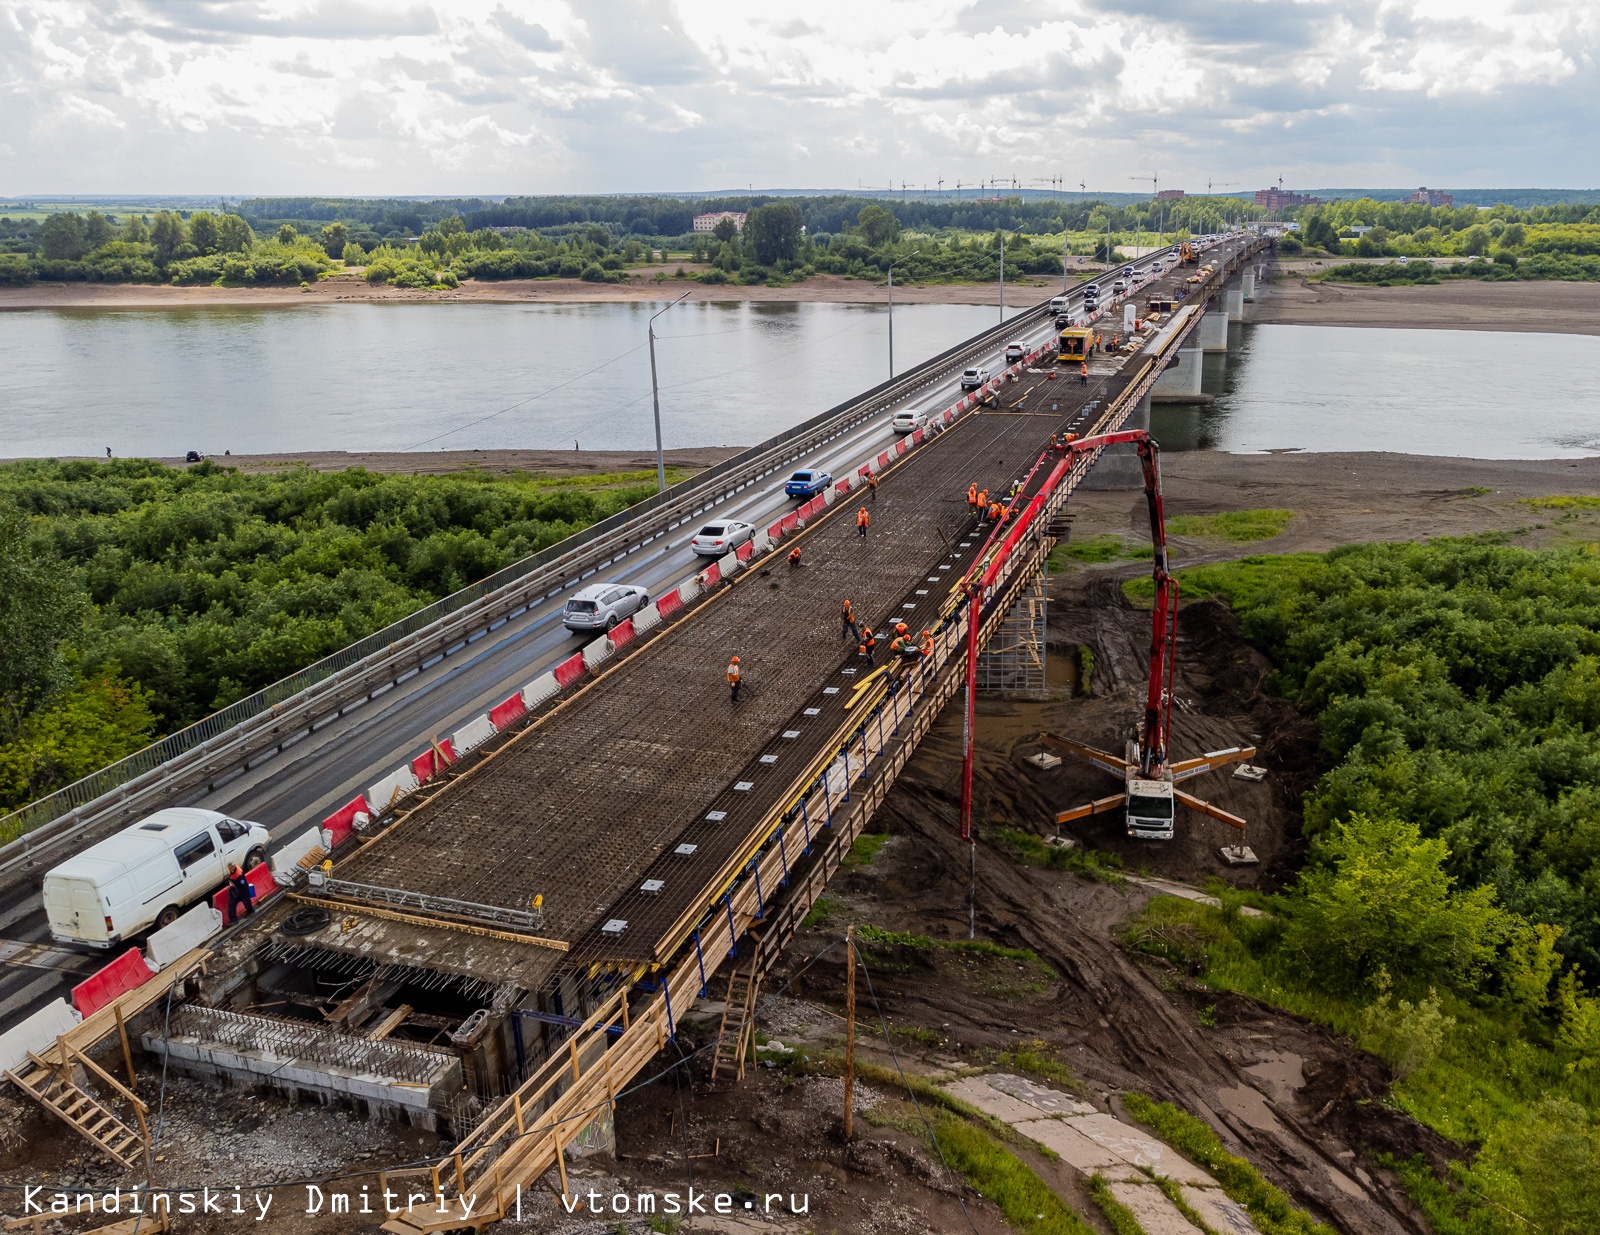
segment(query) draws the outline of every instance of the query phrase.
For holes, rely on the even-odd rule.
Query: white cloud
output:
[[[733,4],[718,0],[455,0],[451,4],[346,0],[0,0],[0,192],[127,192],[530,193],[769,186],[824,187],[1059,177],[1109,191],[1136,187],[1130,176],[1160,171],[1163,183],[1200,189],[1207,177],[1247,187],[1283,176],[1299,186],[1410,183],[1588,185],[1600,178],[1600,142],[1595,141],[1600,8],[1590,0],[958,0]]]

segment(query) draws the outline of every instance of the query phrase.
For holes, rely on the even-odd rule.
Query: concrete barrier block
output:
[[[718,560],[717,567],[721,578],[726,579],[738,572],[745,565],[738,558],[736,553],[730,553]]]
[[[390,808],[402,797],[419,787],[419,783],[415,774],[408,764],[369,786],[366,792],[367,799],[377,811],[381,812]]]
[[[678,585],[675,590],[682,602],[686,603],[698,597],[702,589],[698,577],[698,575]]]
[[[83,1018],[63,997],[54,1001],[0,1035],[0,1069],[16,1071],[27,1063],[28,1052],[40,1053],[53,1046],[57,1038],[80,1023]]]
[[[759,557],[764,555],[773,548],[771,536],[764,530],[756,533],[750,542],[753,548],[753,557]]]
[[[298,862],[314,849],[322,847],[323,841],[321,829],[313,827],[307,829],[278,848],[271,856],[270,863],[275,880],[282,885],[289,885],[298,875]]]
[[[560,687],[553,672],[547,672],[526,685],[522,689],[524,704],[530,711],[545,701],[559,693]],[[654,615],[652,625],[661,620],[653,607],[648,607],[644,612]]]
[[[647,606],[634,615],[632,621],[636,633],[643,633],[653,628],[661,622],[662,618],[658,609],[654,606]]]
[[[195,907],[168,926],[150,934],[147,941],[148,961],[160,971],[223,929],[223,915],[211,905],[203,903]]]
[[[612,655],[614,648],[608,638],[602,636],[583,647],[582,651],[583,663],[591,672]]]
[[[495,727],[487,714],[475,718],[452,735],[452,746],[457,753],[465,753],[495,734]]]

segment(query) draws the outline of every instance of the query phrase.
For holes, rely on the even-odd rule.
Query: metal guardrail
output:
[[[13,838],[0,847],[0,889],[34,872],[66,844],[88,840],[90,832],[107,832],[175,795],[213,784],[278,750],[288,740],[384,690],[584,577],[635,551],[940,378],[1045,313],[1049,302],[1043,302],[913,368],[772,438],[412,614],[158,742],[0,818],[0,835]]]

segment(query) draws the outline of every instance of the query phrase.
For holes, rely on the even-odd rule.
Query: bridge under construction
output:
[[[414,1233],[479,1227],[509,1213],[518,1189],[565,1165],[569,1147],[605,1139],[616,1094],[673,1038],[677,1022],[718,974],[731,975],[723,1054],[738,1067],[756,988],[885,796],[934,719],[966,679],[969,638],[982,648],[1004,627],[1008,657],[1028,648],[1028,623],[1016,619],[1061,535],[1069,493],[1096,469],[1130,468],[1131,458],[1086,450],[1060,485],[1045,494],[1041,452],[1065,433],[1087,438],[1141,423],[1154,389],[1201,329],[1202,304],[1265,244],[1243,237],[1220,244],[1197,286],[1180,265],[1140,290],[1168,303],[1118,351],[1062,367],[1048,344],[762,534],[752,544],[657,599],[645,614],[511,695],[469,751],[435,748],[422,774],[388,781],[396,790],[318,840],[283,877],[288,895],[190,953],[166,980],[172,1006],[158,1018],[148,996],[122,1010],[144,1047],[187,1071],[343,1098],[456,1135],[460,1142],[434,1164],[385,1177],[398,1192],[425,1193],[438,1203],[393,1218],[386,1229]],[[1043,498],[1040,515],[996,556],[999,541],[967,502],[968,485],[1011,496]],[[898,621],[929,640],[927,654],[888,665],[887,636]],[[880,636],[876,663],[861,656],[839,618],[843,601]],[[740,656],[744,683],[736,701],[723,678],[730,655]],[[984,566],[990,583],[974,605],[971,584]]]

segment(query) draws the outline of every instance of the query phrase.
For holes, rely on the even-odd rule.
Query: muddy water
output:
[[[1216,402],[1204,407],[1157,406],[1152,413],[1152,430],[1167,450],[1213,449],[1234,452],[1372,450],[1484,458],[1561,458],[1600,454],[1600,336],[1265,324],[1232,326],[1229,354],[1205,357],[1203,388]]]
[[[654,445],[646,323],[661,304],[365,304],[265,308],[28,310],[0,313],[0,457],[43,455],[175,455],[329,450],[548,449],[639,449]],[[655,322],[663,431],[667,447],[742,445],[763,440],[888,377],[888,317],[882,306],[817,303],[702,303],[690,300]],[[994,324],[996,308],[960,305],[909,305],[894,310],[894,358],[899,371]]]

